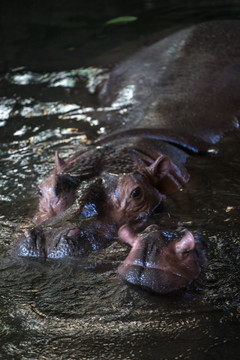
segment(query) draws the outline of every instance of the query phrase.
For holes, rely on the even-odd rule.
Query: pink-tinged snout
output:
[[[186,287],[195,279],[197,279],[201,271],[201,267],[205,261],[205,259],[203,251],[196,249],[196,243],[192,232],[185,230],[182,237],[179,239],[169,241],[168,237],[165,232],[160,231],[158,225],[151,225],[144,230],[141,234],[136,235],[128,225],[123,225],[118,232],[120,239],[126,243],[132,246],[128,256],[123,263],[118,269],[119,274],[128,282],[142,287],[153,292],[164,293],[171,292]],[[169,234],[176,238],[176,233]]]
[[[190,231],[186,230],[185,229],[185,234],[182,239],[176,242],[175,249],[176,253],[180,255],[181,254],[194,250],[195,246],[195,240],[193,235]]]

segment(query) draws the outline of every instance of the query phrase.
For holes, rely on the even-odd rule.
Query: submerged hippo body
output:
[[[184,149],[201,147],[201,142],[195,139],[203,140],[210,144],[215,144],[224,133],[237,127],[240,104],[239,94],[240,74],[239,70],[240,62],[240,26],[238,21],[207,22],[179,32],[143,49],[115,68],[99,95],[100,104],[115,107],[123,104],[128,107],[127,117],[112,119],[118,128],[125,131],[119,136],[115,134],[83,151],[63,160],[56,154],[55,167],[47,178],[40,185],[40,204],[34,222],[37,228],[28,230],[17,240],[17,254],[22,255],[49,256],[49,249],[57,246],[56,232],[68,239],[65,243],[68,249],[68,241],[72,244],[69,253],[74,253],[74,248],[83,237],[82,229],[87,232],[92,229],[91,239],[101,233],[101,238],[104,245],[104,233],[108,239],[117,235],[117,230],[126,223],[137,231],[135,227],[139,222],[143,229],[147,218],[158,206],[166,195],[178,190],[188,182],[189,176],[185,166],[188,155]],[[36,251],[36,245],[43,244],[44,251]],[[79,220],[79,225],[72,224],[69,220]],[[56,221],[61,221],[60,225],[51,225]],[[127,93],[129,103],[125,102]],[[65,220],[67,230],[63,229]]]
[[[157,225],[152,225],[147,228],[140,235],[135,235],[128,226],[122,226],[118,231],[120,239],[131,246],[130,252],[124,262],[119,266],[118,271],[122,278],[131,284],[136,285],[153,292],[165,294],[185,287],[200,275],[201,267],[205,261],[203,250],[197,250],[194,238],[191,232],[186,231],[181,239],[169,241],[170,233],[162,232]],[[172,237],[176,234],[171,234]]]
[[[238,126],[238,119],[240,107],[240,96],[238,91],[240,82],[240,49],[239,45],[240,37],[240,21],[214,21],[200,24],[180,31],[163,39],[152,45],[144,48],[121,63],[112,71],[100,94],[100,100],[104,105],[116,107],[122,104],[128,108],[127,122],[119,119],[118,129],[142,128],[146,127],[150,128],[171,129],[178,133],[193,134],[213,144],[217,142],[225,132]]]

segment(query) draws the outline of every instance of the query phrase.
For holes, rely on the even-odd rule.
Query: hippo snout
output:
[[[120,228],[118,232],[120,239],[131,246],[129,254],[123,263],[119,266],[118,271],[122,278],[128,282],[141,287],[150,291],[163,294],[178,290],[187,286],[200,275],[201,269],[205,258],[201,250],[196,251],[196,243],[193,235],[189,230],[184,230],[181,234],[162,232],[157,225],[152,225],[146,228],[143,233],[135,235],[129,225],[125,225]]]
[[[24,233],[18,238],[17,243],[17,252],[18,256],[40,257],[44,257],[46,256],[45,249],[45,239],[41,230],[37,227],[30,229],[25,229]]]

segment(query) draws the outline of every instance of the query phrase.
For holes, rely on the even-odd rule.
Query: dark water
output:
[[[91,1],[85,2],[62,1],[42,2],[14,2],[1,4],[0,83],[0,153],[1,168],[0,223],[1,228],[0,295],[0,358],[9,359],[222,359],[239,357],[240,311],[240,258],[239,254],[240,242],[239,211],[240,164],[238,155],[240,150],[239,133],[230,134],[218,145],[219,155],[189,159],[188,170],[192,175],[191,191],[187,189],[175,196],[183,206],[172,214],[173,220],[203,234],[207,250],[208,263],[199,279],[186,290],[177,295],[164,297],[152,295],[124,284],[116,273],[116,268],[126,256],[127,250],[116,243],[101,252],[92,253],[87,259],[42,262],[37,260],[15,259],[9,256],[11,245],[21,223],[33,213],[37,185],[53,164],[54,150],[59,149],[62,155],[67,155],[106,132],[104,119],[115,116],[124,108],[100,108],[94,92],[115,62],[125,57],[143,44],[148,44],[174,30],[190,24],[215,18],[237,18],[240,11],[240,1],[169,1],[165,3],[157,1]],[[136,16],[139,20],[123,24],[103,26],[107,20],[124,15]]]

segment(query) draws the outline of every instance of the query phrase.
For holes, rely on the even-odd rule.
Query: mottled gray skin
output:
[[[118,232],[120,239],[131,246],[130,253],[118,269],[120,276],[129,283],[150,291],[162,294],[169,293],[188,286],[194,279],[198,278],[202,266],[206,261],[203,250],[197,247],[192,233],[186,230],[182,233],[174,233],[162,232],[157,225],[152,225],[146,228],[142,233],[135,235],[126,224],[120,228]]]

